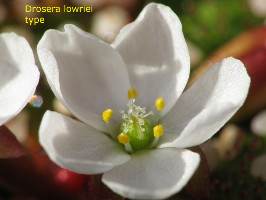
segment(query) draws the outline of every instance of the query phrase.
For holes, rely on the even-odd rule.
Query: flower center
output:
[[[120,134],[118,134],[117,138],[119,142],[125,145],[125,149],[130,153],[143,149],[153,148],[157,143],[161,135],[163,135],[163,128],[160,124],[153,127],[150,121],[147,117],[154,114],[152,111],[146,112],[146,109],[136,105],[136,99],[138,96],[138,94],[134,88],[133,88],[128,91],[128,98],[129,100],[127,105],[128,107],[127,113],[123,110],[120,111],[123,120],[120,127]],[[107,123],[109,122],[114,112],[110,109],[103,112],[103,120]],[[156,100],[155,104],[157,107],[158,112],[164,108],[164,101],[162,97]]]
[[[146,148],[152,141],[154,137],[153,136],[152,126],[150,120],[146,117],[153,114],[154,113],[150,112],[146,114],[145,108],[141,108],[140,106],[135,105],[135,99],[133,98],[134,99],[130,99],[128,104],[127,104],[129,108],[126,114],[125,111],[120,111],[123,120],[120,128],[120,132],[126,135],[130,138],[130,144],[132,148],[134,151]]]

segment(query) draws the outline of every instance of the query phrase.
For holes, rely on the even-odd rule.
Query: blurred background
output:
[[[251,78],[251,85],[248,97],[244,105],[239,111],[214,138],[201,145],[196,151],[200,152],[204,158],[199,169],[187,187],[180,193],[169,199],[252,199],[261,200],[266,199],[266,116],[266,67],[266,0],[181,0],[177,1],[169,0],[154,1],[167,5],[176,13],[182,23],[184,36],[187,42],[191,59],[191,76],[187,88],[214,63],[224,58],[231,56],[241,60],[245,65]],[[59,167],[52,163],[41,148],[38,142],[38,129],[43,115],[46,110],[53,110],[71,116],[61,103],[55,98],[46,81],[36,56],[36,64],[41,72],[41,79],[36,92],[25,109],[15,118],[6,124],[6,125],[26,151],[26,156],[2,156],[0,160],[0,199],[105,199],[124,199],[110,192],[100,181],[101,176],[89,176],[79,175]],[[14,32],[26,38],[36,53],[36,46],[45,31],[49,29],[62,29],[64,24],[71,23],[95,35],[109,43],[113,41],[121,28],[135,19],[146,4],[152,2],[141,0],[0,0],[0,33],[7,32]],[[94,9],[92,13],[25,13],[25,5],[38,6],[90,6]],[[44,18],[46,23],[33,26],[25,23],[25,16]],[[8,131],[5,127],[1,127],[1,131]]]

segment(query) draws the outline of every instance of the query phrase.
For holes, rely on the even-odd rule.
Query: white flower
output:
[[[2,125],[11,119],[19,113],[26,105],[35,92],[39,79],[39,73],[38,69],[35,65],[34,55],[28,43],[24,38],[19,36],[14,33],[5,33],[0,35],[0,125]]]
[[[254,117],[254,118],[251,123],[251,128],[252,132],[259,136],[266,137],[266,110],[264,110]],[[266,181],[266,169],[265,171],[266,163],[266,154],[263,154],[254,159],[254,160],[251,165],[251,174],[255,176],[256,177],[260,177],[264,180]]]
[[[39,131],[41,144],[54,162],[63,167],[82,174],[93,174],[104,173],[102,181],[115,192],[123,196],[136,199],[160,199],[168,197],[181,190],[186,184],[196,169],[200,160],[199,155],[183,148],[197,145],[207,140],[224,125],[227,120],[234,114],[243,103],[247,95],[250,79],[242,63],[232,58],[226,59],[216,64],[209,70],[189,89],[182,94],[189,76],[189,57],[187,47],[182,32],[181,24],[177,16],[167,7],[157,4],[149,4],[142,12],[136,21],[123,28],[114,43],[110,45],[72,25],[65,25],[65,33],[52,30],[47,31],[38,45],[38,54],[48,81],[57,98],[82,122],[77,121],[57,113],[49,111],[45,114]],[[133,132],[137,130],[145,138],[135,141]],[[129,111],[123,113],[124,120],[118,110],[126,110],[128,102],[128,89],[130,98]],[[146,118],[141,111],[143,107],[154,112]],[[160,111],[156,110],[155,100],[162,96],[165,104],[163,109],[163,101],[157,103]],[[160,124],[164,130],[159,127],[156,131],[157,137],[151,135],[153,127]],[[108,124],[102,120],[102,114],[106,109],[112,109],[103,114],[107,122],[112,115]],[[131,123],[139,127],[130,131]],[[126,134],[122,135],[119,126]],[[118,142],[117,135],[119,139],[125,146]],[[136,88],[137,94],[131,88]],[[134,153],[127,153],[133,149]],[[136,152],[137,148],[143,149]]]

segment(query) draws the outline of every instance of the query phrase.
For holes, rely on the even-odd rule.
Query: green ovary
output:
[[[132,120],[133,122],[131,123],[127,120],[122,122],[120,129],[121,133],[123,133],[129,136],[130,138],[130,144],[133,150],[136,151],[142,149],[148,148],[148,147],[151,143],[152,142],[154,137],[153,135],[153,131],[152,126],[149,119],[145,118],[143,119],[144,123],[145,124],[141,125],[136,121],[138,120]]]

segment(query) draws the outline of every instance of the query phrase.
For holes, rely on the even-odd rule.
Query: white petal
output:
[[[243,64],[240,61],[233,58],[227,58],[215,64],[190,88],[183,94],[169,114],[160,121],[164,128],[165,129],[164,134],[159,140],[160,147],[188,147],[200,144],[207,140],[215,134],[234,114],[242,105],[247,95],[250,83],[250,79]]]
[[[266,164],[266,154],[263,155],[258,157],[254,159],[253,163],[252,161],[251,169],[251,173],[253,176],[261,178],[266,181],[266,168],[265,170]]]
[[[54,30],[47,31],[41,40],[38,45],[38,53],[40,60],[48,81],[53,91],[59,100],[76,116],[81,120],[98,129],[104,131],[108,131],[102,118],[102,112],[109,108],[116,111],[113,120],[117,119],[121,119],[121,115],[117,111],[127,103],[127,92],[130,88],[128,75],[124,62],[119,54],[109,45],[97,38],[79,29],[73,25],[65,25],[65,32],[61,32]]]
[[[44,116],[39,130],[40,143],[53,161],[62,167],[78,173],[87,174],[93,174],[102,173],[111,169],[115,166],[123,163],[129,160],[130,156],[125,151],[122,145],[116,142],[106,135],[87,125],[55,112],[47,111]]]
[[[38,69],[35,65],[35,61],[33,53],[28,43],[24,38],[19,36],[14,33],[6,33],[0,35],[0,126],[12,118],[22,110],[26,105],[35,92],[39,79],[39,73]]]
[[[266,110],[259,113],[259,114],[255,116],[251,123],[251,128],[254,133],[258,135],[265,136],[266,136]]]
[[[173,106],[185,87],[189,75],[190,65],[190,61],[187,46],[182,31],[182,27],[178,17],[174,14],[170,8],[159,4],[152,3],[145,7],[136,21],[131,24],[124,27],[121,31],[113,45],[120,53],[128,67],[131,84],[137,91],[139,93],[138,102],[141,106],[145,106],[149,109],[156,109],[154,105],[156,98],[163,97],[165,101],[165,108],[161,111],[161,115],[165,115]]]
[[[130,161],[124,164],[114,168],[103,175],[102,180],[105,184],[115,192],[125,197],[137,199],[159,199],[166,198],[180,191],[187,183],[196,169],[200,161],[199,155],[188,150],[173,148],[166,148],[164,149],[143,150],[132,154]]]

